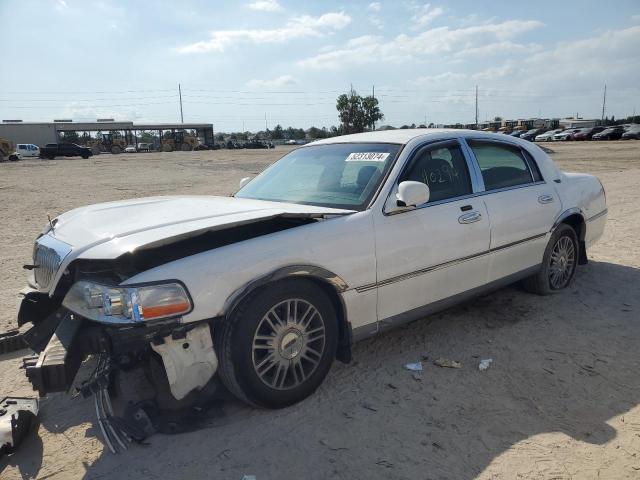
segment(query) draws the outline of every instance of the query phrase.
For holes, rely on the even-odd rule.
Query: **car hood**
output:
[[[111,258],[144,247],[155,246],[212,230],[218,230],[280,216],[317,218],[352,213],[354,211],[297,204],[214,196],[164,196],[97,204],[79,208],[60,215],[54,222],[54,228],[49,233],[53,238],[72,246],[73,257],[94,258]]]

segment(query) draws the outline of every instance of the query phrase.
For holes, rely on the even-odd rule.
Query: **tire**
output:
[[[301,401],[313,393],[324,380],[336,355],[338,335],[337,316],[330,298],[311,281],[302,279],[290,279],[271,284],[249,295],[224,322],[216,334],[216,350],[219,356],[219,372],[222,382],[236,397],[250,405],[267,408],[282,408]],[[294,313],[294,321],[286,322],[285,318],[291,318],[287,311]]]
[[[82,157],[84,159],[88,159],[89,157],[89,155],[87,154],[83,154]]]
[[[542,266],[539,272],[525,279],[522,283],[526,291],[540,295],[548,295],[560,292],[571,284],[574,278],[579,258],[579,250],[578,241],[576,233],[572,227],[566,224],[560,224],[552,235],[546,248],[543,258]],[[560,277],[558,275],[559,269],[564,269]]]
[[[188,144],[189,143],[185,143],[181,145],[181,151],[191,151],[193,149],[192,145]]]
[[[122,150],[119,146],[115,145],[114,144],[111,148],[111,153],[114,154],[120,154]]]

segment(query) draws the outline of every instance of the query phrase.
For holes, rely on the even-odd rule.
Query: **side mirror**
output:
[[[241,179],[239,183],[239,188],[243,188],[245,185],[251,181],[252,177],[245,177]]]
[[[429,187],[425,183],[414,181],[403,181],[398,186],[398,192],[396,195],[397,201],[397,205],[401,207],[414,207],[422,204],[428,202],[430,195]]]

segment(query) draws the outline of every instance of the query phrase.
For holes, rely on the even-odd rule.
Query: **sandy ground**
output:
[[[259,411],[231,402],[200,431],[174,436],[153,436],[148,447],[136,446],[118,457],[105,450],[95,426],[91,401],[60,394],[42,399],[39,435],[32,435],[15,455],[0,460],[0,478],[117,478],[122,479],[187,478],[239,479],[249,473],[260,479],[388,478],[397,479],[640,479],[640,378],[638,374],[640,327],[640,142],[552,144],[554,158],[564,170],[596,173],[605,185],[610,214],[605,236],[590,252],[590,264],[579,269],[575,286],[559,295],[541,298],[511,287],[356,345],[351,365],[336,363],[319,392],[300,404],[281,411]],[[0,217],[3,227],[0,239],[0,331],[13,326],[16,294],[25,282],[21,265],[29,262],[33,238],[51,216],[87,203],[159,194],[230,194],[241,177],[258,172],[285,150],[269,151],[228,151],[123,155],[52,161],[31,160],[0,165]],[[32,395],[19,364],[24,351],[0,357],[0,395]],[[462,361],[463,369],[442,369],[431,364],[438,356]],[[423,379],[417,382],[402,365],[424,359]],[[495,360],[487,372],[477,371],[480,357]]]

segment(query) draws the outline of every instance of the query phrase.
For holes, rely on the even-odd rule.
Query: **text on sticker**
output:
[[[354,152],[349,155],[346,159],[346,161],[360,161],[381,162],[385,161],[389,154],[390,153],[374,152]]]

